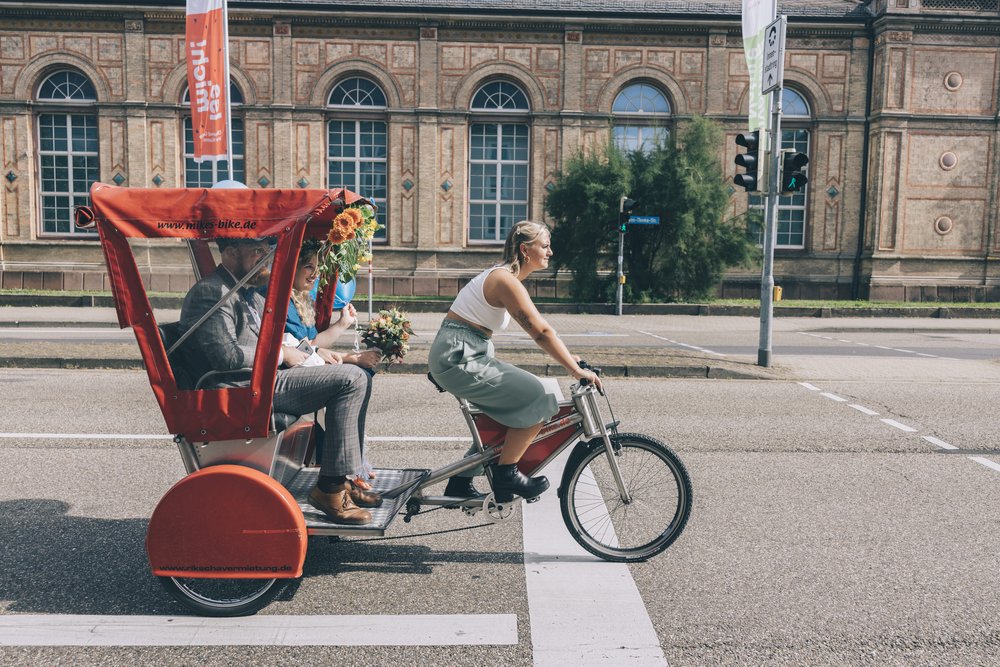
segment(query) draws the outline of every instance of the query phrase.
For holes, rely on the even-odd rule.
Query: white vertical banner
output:
[[[199,163],[205,160],[228,160],[230,148],[229,133],[229,91],[227,14],[225,0],[186,0],[186,13],[185,49],[187,62],[189,94],[192,116],[192,129],[194,149],[194,160]]]
[[[770,98],[762,94],[761,75],[763,67],[763,50],[765,29],[775,18],[777,0],[742,0],[742,33],[745,56],[749,73],[749,130],[766,130],[768,126],[768,116],[770,109]]]

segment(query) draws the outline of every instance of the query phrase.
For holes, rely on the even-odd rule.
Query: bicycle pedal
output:
[[[540,500],[541,496],[534,496],[536,497],[524,499],[526,500],[524,501],[529,504],[536,502]]]

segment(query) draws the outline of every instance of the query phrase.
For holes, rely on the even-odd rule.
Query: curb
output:
[[[603,365],[602,370],[603,377],[646,378],[684,378],[774,380],[763,373],[757,374],[733,369],[701,365],[641,366],[615,365]],[[145,366],[140,359],[76,358],[54,357],[0,357],[0,368],[83,370],[144,370]],[[561,377],[567,374],[561,366],[544,364],[522,364],[521,368],[536,375]],[[387,372],[391,374],[426,375],[427,369],[425,364],[398,364],[390,367]]]

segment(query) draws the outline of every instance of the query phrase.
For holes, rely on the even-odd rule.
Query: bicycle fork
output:
[[[618,488],[621,501],[626,505],[630,504],[632,500],[623,479],[620,467],[617,460],[618,454],[614,445],[611,441],[608,426],[601,415],[596,399],[597,391],[592,390],[574,394],[574,400],[582,419],[582,423],[585,435],[591,438],[599,435],[603,441],[609,466]]]

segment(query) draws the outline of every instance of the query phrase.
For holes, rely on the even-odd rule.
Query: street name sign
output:
[[[630,216],[627,223],[634,225],[660,225],[660,220],[659,216]]]
[[[762,80],[762,95],[782,87],[785,38],[786,32],[786,18],[783,14],[767,26],[764,34]]]

